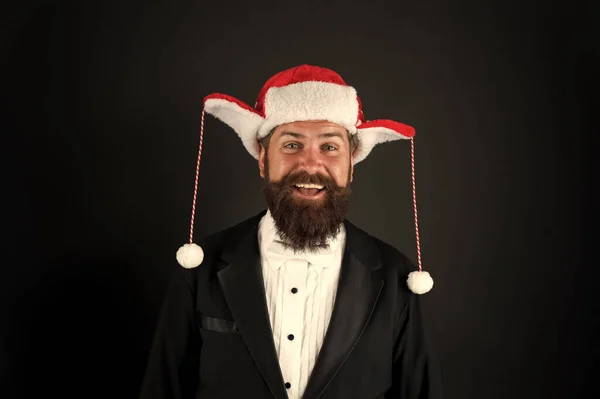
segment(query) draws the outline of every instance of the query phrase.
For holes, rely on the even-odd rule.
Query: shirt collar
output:
[[[269,209],[259,223],[258,235],[261,257],[270,267],[276,270],[280,268],[287,260],[295,259],[308,261],[319,274],[323,268],[339,268],[341,265],[341,253],[346,233],[343,224],[337,236],[328,240],[329,248],[313,252],[295,253],[291,250],[285,248],[282,243],[283,241],[281,237],[277,232],[274,220]]]

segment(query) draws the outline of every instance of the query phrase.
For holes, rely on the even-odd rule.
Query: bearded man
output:
[[[231,96],[213,93],[205,98],[204,110],[231,126],[237,132],[248,152],[257,159],[268,207],[247,220],[193,243],[195,191],[189,242],[177,251],[178,265],[166,293],[141,389],[140,399],[244,398],[369,399],[382,398],[443,399],[440,368],[431,327],[427,324],[419,296],[432,288],[433,281],[419,264],[418,270],[400,251],[361,230],[346,219],[354,166],[365,158],[376,144],[397,139],[413,139],[414,128],[391,120],[366,121],[355,89],[347,85],[335,71],[315,66],[303,65],[278,73],[265,83],[254,108]],[[199,165],[204,122],[202,123]]]

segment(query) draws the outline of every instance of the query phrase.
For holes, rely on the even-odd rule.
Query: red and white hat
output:
[[[408,280],[409,287],[416,293],[425,293],[433,287],[433,281],[427,272],[422,271],[414,183],[414,128],[405,124],[387,119],[365,121],[360,99],[355,89],[347,84],[338,73],[330,69],[308,65],[301,65],[275,74],[264,85],[259,93],[254,107],[230,95],[215,93],[205,96],[202,116],[200,142],[197,164],[189,243],[182,246],[177,253],[177,259],[180,265],[187,268],[197,267],[203,261],[203,250],[193,242],[193,230],[199,167],[204,127],[204,113],[208,113],[230,126],[238,135],[247,151],[255,158],[259,157],[259,140],[268,135],[274,127],[284,124],[299,121],[324,120],[343,126],[350,134],[358,136],[358,145],[353,162],[356,164],[365,159],[376,144],[408,138],[411,142],[411,154],[413,173],[413,198],[419,267],[419,271],[411,273]]]
[[[258,159],[259,149],[258,140],[269,134],[272,129],[279,125],[297,121],[326,120],[340,125],[347,129],[350,134],[357,134],[360,142],[354,160],[355,164],[364,159],[376,144],[388,141],[413,138],[415,131],[411,126],[389,120],[365,121],[361,102],[354,88],[346,84],[339,74],[329,69],[307,65],[302,65],[278,73],[269,79],[260,91],[255,106],[251,107],[239,99],[224,94],[214,93],[205,97],[205,110],[231,127],[240,137],[244,146],[252,156]]]

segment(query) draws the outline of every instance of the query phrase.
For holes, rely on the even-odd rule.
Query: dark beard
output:
[[[312,175],[305,171],[289,174],[278,182],[270,181],[268,173],[268,163],[265,159],[265,186],[263,191],[277,230],[285,245],[295,251],[305,251],[314,252],[328,247],[327,241],[339,233],[348,210],[348,200],[351,192],[349,179],[347,187],[340,187],[330,178],[320,174]],[[299,199],[293,196],[294,185],[299,183],[310,184],[319,184],[324,186],[325,194],[323,198],[318,200]]]

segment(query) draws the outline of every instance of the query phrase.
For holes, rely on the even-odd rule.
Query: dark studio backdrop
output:
[[[436,282],[425,303],[435,327],[448,399],[598,398],[598,304],[593,281],[596,262],[591,256],[594,215],[592,152],[596,144],[590,98],[597,93],[598,56],[592,10],[574,2],[492,1],[429,2],[337,1],[276,3],[108,1],[20,2],[2,6],[2,197],[4,201],[0,361],[2,398],[33,398],[55,394],[62,398],[136,398],[158,313],[178,247],[187,242],[203,95],[224,92],[252,104],[264,82],[274,73],[305,62],[332,68],[359,91],[367,119],[390,118],[415,126],[417,195],[424,267]],[[196,237],[221,230],[257,213],[264,207],[257,165],[230,128],[207,115],[199,184]],[[394,245],[416,263],[408,141],[380,145],[356,167],[349,219],[370,233]]]

